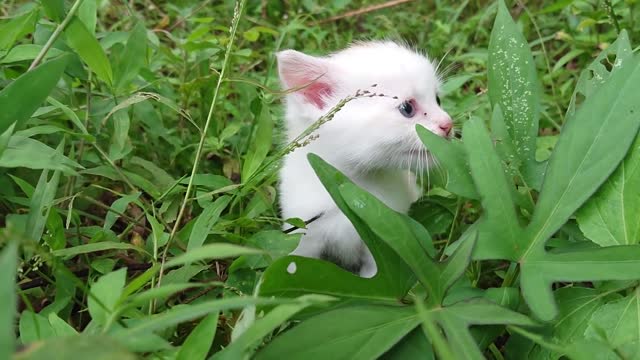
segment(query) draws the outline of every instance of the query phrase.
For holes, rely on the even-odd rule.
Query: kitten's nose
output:
[[[444,132],[445,136],[449,136],[453,126],[452,121],[450,118],[447,118],[446,120],[439,124],[439,128]]]

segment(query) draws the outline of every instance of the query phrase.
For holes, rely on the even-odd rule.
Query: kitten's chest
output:
[[[406,171],[387,171],[389,172],[380,173],[359,179],[355,179],[356,183],[377,197],[388,206],[399,212],[406,213],[409,209],[410,205],[420,197],[421,192],[416,183],[416,179],[414,174]]]

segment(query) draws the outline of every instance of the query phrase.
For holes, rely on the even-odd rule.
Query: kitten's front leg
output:
[[[315,239],[312,235],[308,233],[303,234],[296,249],[292,251],[290,255],[294,255],[312,258],[320,259],[324,249],[325,243],[320,239]]]

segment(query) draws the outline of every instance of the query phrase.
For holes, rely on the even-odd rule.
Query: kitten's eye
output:
[[[413,100],[405,100],[398,108],[399,112],[404,116],[408,118],[410,118],[414,116],[416,112],[416,109],[413,103]]]
[[[436,101],[439,107],[441,104],[441,100],[437,94],[436,97]]]

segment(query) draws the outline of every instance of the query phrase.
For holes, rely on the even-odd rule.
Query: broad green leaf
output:
[[[316,173],[340,209],[350,220],[370,250],[376,262],[378,271],[373,278],[362,278],[343,269],[332,263],[320,260],[295,256],[289,256],[279,259],[269,266],[263,275],[259,293],[263,295],[285,296],[289,297],[310,293],[324,294],[339,297],[344,297],[374,299],[381,301],[396,302],[403,297],[414,283],[414,278],[410,269],[397,254],[373,233],[369,228],[350,208],[340,194],[340,185],[352,182],[336,169],[315,155],[311,154],[307,157]]]
[[[37,21],[39,13],[38,8],[19,16],[15,17],[8,21],[0,25],[0,50],[5,50],[11,48],[17,40],[29,33],[33,32]],[[8,108],[2,107],[4,109]]]
[[[49,322],[57,337],[61,337],[79,334],[73,327],[63,320],[55,313],[50,313],[48,317]]]
[[[202,319],[185,340],[178,352],[176,356],[176,360],[205,360],[210,349],[217,330],[219,314],[218,312],[213,312]]]
[[[35,59],[42,49],[44,47],[41,45],[29,44],[22,44],[14,47],[2,58],[0,60],[0,64],[5,64],[24,61],[31,60]],[[45,55],[44,59],[48,59],[60,56],[65,53],[60,50],[55,48],[51,48]]]
[[[87,29],[91,34],[95,33],[96,24],[97,20],[97,0],[83,0],[78,10],[78,17],[83,23]]]
[[[593,313],[599,309],[604,304],[607,297],[611,296],[611,292],[602,293],[595,289],[579,287],[568,287],[559,289],[554,292],[555,299],[557,300],[559,312],[558,318],[549,326],[554,341],[560,344],[570,344],[585,340],[584,334]],[[530,359],[558,359],[562,354],[540,346],[537,346],[530,355]]]
[[[542,251],[546,240],[562,226],[567,220],[597,189],[615,169],[627,152],[637,133],[640,125],[640,102],[634,89],[640,81],[640,57],[636,56],[619,67],[611,76],[577,111],[573,117],[567,119],[560,137],[548,164],[541,193],[531,221],[526,231],[535,251]]]
[[[245,241],[245,245],[251,247],[265,250],[266,253],[262,255],[249,255],[240,257],[229,266],[229,273],[238,269],[247,267],[253,269],[262,268],[266,267],[275,260],[288,255],[294,250],[299,242],[301,234],[299,233],[286,234],[279,230],[263,230],[253,235]]]
[[[396,293],[398,297],[402,297],[413,283],[412,272],[402,260],[389,247],[384,241],[375,236],[366,224],[360,220],[343,198],[340,193],[340,185],[347,183],[352,183],[347,177],[315,154],[309,154],[308,157],[310,164],[338,207],[349,219],[356,229],[358,233],[371,252],[375,260],[377,266],[378,272],[373,278],[376,282],[380,281],[380,286],[386,286],[386,290]]]
[[[56,22],[61,22],[65,15],[65,7],[64,0],[39,0],[45,10],[45,14],[49,17]]]
[[[450,191],[458,195],[473,199],[479,198],[476,189],[470,174],[468,160],[462,143],[455,139],[447,140],[435,134],[421,126],[416,126],[416,130],[421,140],[430,153],[438,160],[440,165],[447,171],[447,175],[445,187]]]
[[[463,274],[469,262],[474,241],[467,241],[444,263],[436,263],[429,255],[429,251],[422,245],[425,241],[431,243],[431,238],[423,228],[423,236],[428,238],[424,240],[419,239],[410,221],[406,216],[393,211],[372,195],[350,183],[346,183],[340,186],[340,193],[352,211],[369,226],[371,230],[400,256],[411,269],[418,279],[427,290],[434,303],[440,304],[444,298],[445,291]],[[386,219],[380,222],[379,219]]]
[[[0,298],[2,298],[4,303],[0,311],[0,358],[5,359],[9,359],[13,353],[15,348],[15,339],[14,320],[16,316],[16,287],[17,251],[17,245],[15,241],[9,241],[8,243],[0,253],[0,268],[4,269],[0,275]]]
[[[609,57],[615,55],[615,60],[611,66],[613,71],[633,58],[632,50],[628,34],[626,30],[622,30],[619,35],[616,41],[610,45],[599,54],[588,67],[581,72],[578,80],[568,108],[566,117],[568,118],[574,115],[578,99],[578,95],[581,95],[585,100],[592,96],[610,77],[613,72],[608,70],[603,63],[609,61]]]
[[[498,13],[494,23],[489,46],[488,74],[489,90],[489,97],[493,106],[500,106],[504,116],[504,120],[513,143],[517,155],[524,165],[523,172],[527,177],[528,168],[535,160],[536,139],[538,131],[538,123],[540,100],[540,90],[534,60],[528,44],[516,25],[503,1],[498,2]]]
[[[23,167],[33,169],[40,169],[61,171],[68,174],[76,174],[75,170],[83,167],[60,152],[39,141],[16,134],[10,137],[7,147],[0,157],[0,168],[4,167],[9,168]]]
[[[478,230],[478,243],[475,250],[474,259],[488,259],[495,258],[515,260],[520,252],[526,248],[526,239],[522,236],[523,231],[519,223],[512,194],[513,183],[509,181],[493,146],[489,134],[480,119],[474,119],[465,123],[463,131],[464,145],[468,155],[474,181],[481,196],[485,213]]]
[[[210,230],[215,226],[222,212],[227,206],[232,198],[228,196],[223,196],[207,206],[197,218],[191,232],[187,246],[187,251],[193,251],[201,247],[209,234]]]
[[[256,120],[256,130],[255,135],[249,149],[243,165],[241,178],[246,182],[262,164],[271,148],[273,136],[273,121],[268,104],[263,103],[259,114]]]
[[[115,86],[117,90],[123,89],[131,83],[139,74],[141,68],[145,65],[147,52],[147,36],[145,27],[143,22],[139,21],[132,30],[120,59],[115,68]]]
[[[640,136],[638,136],[626,157],[614,173],[610,176],[599,190],[583,206],[577,214],[577,219],[581,229],[589,239],[602,246],[639,244],[640,240]]]
[[[412,308],[369,305],[363,305],[335,309],[323,313],[306,320],[292,329],[282,334],[257,353],[255,358],[259,360],[278,359],[303,359],[307,360],[318,359],[374,359],[382,355],[419,324],[420,320]]]
[[[413,330],[399,342],[379,358],[382,360],[395,360],[412,359],[435,360],[435,356],[431,345],[420,328],[417,328]]]
[[[626,359],[638,359],[640,355],[640,320],[640,288],[636,288],[634,292],[622,299],[612,302],[600,307],[591,317],[587,328],[583,335],[588,339],[599,340],[608,343],[616,352],[619,357]]]
[[[535,326],[536,324],[526,316],[495,304],[483,299],[474,299],[469,301],[461,302],[455,304],[441,309],[434,309],[432,314],[436,320],[443,329],[454,353],[461,359],[484,359],[468,328],[473,325],[496,325],[501,324],[527,326]]]
[[[221,259],[250,254],[259,254],[264,252],[262,250],[249,248],[227,243],[213,243],[196,248],[174,258],[166,263],[167,268],[188,264],[198,261],[207,260]]]
[[[24,310],[20,316],[18,327],[20,337],[20,341],[22,344],[26,344],[44,340],[55,337],[55,331],[45,316],[35,313],[30,310]]]
[[[607,280],[634,280],[640,278],[640,245],[630,245],[626,246],[615,246],[593,249],[582,249],[556,253],[533,253],[521,262],[521,288],[523,296],[534,314],[543,320],[550,320],[556,316],[558,310],[555,304],[551,285],[555,282],[577,282]]]
[[[269,311],[265,316],[257,320],[244,332],[237,338],[233,340],[231,344],[222,351],[214,355],[212,359],[224,359],[233,360],[243,358],[247,358],[253,354],[257,345],[259,345],[263,338],[272,332],[297,313],[307,307],[334,300],[334,298],[318,295],[306,295],[296,299],[300,302],[292,304],[282,304]]]
[[[69,23],[65,31],[67,42],[70,46],[99,78],[111,86],[113,83],[113,77],[111,65],[102,47],[95,37],[77,17],[74,17]]]
[[[23,74],[3,89],[0,92],[0,109],[4,109],[0,114],[0,134],[5,132],[13,123],[21,123],[29,119],[34,112],[39,108],[56,85],[67,65],[70,56],[64,56],[47,62],[30,71]]]
[[[125,268],[104,275],[97,280],[90,288],[90,293],[87,300],[89,312],[93,321],[101,325],[105,325],[113,314],[123,291],[126,279],[126,270]]]
[[[400,214],[389,208],[371,194],[350,183],[346,183],[340,186],[340,194],[349,207],[375,234],[378,238],[382,240],[401,257],[411,269],[423,286],[428,289],[429,295],[435,297],[436,301],[441,302],[443,295],[442,290],[435,279],[439,279],[440,269],[435,261],[429,257],[426,250],[421,247],[421,242],[416,237],[408,221]]]
[[[120,344],[109,337],[104,335],[84,335],[71,336],[51,339],[45,342],[39,342],[30,345],[22,351],[15,355],[14,360],[55,360],[84,359],[105,360],[109,359],[130,360],[135,360],[139,358],[128,351]]]
[[[76,256],[81,254],[85,254],[95,252],[109,250],[135,250],[141,252],[145,252],[145,250],[141,248],[135,246],[128,243],[122,243],[107,241],[102,241],[104,242],[99,242],[81,245],[77,246],[53,251],[52,254],[57,257],[71,257]]]

